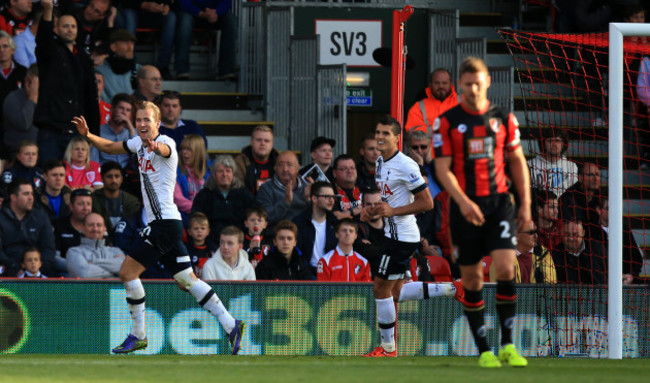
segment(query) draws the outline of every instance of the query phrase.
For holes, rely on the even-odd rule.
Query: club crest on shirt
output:
[[[489,120],[489,124],[491,129],[494,133],[498,133],[499,130],[502,124],[502,119],[500,118],[490,118]]]
[[[465,133],[467,130],[467,125],[463,124],[460,124],[457,129],[461,133]]]
[[[361,271],[361,266],[359,265],[355,265],[354,272],[355,274],[359,274]]]
[[[443,144],[442,139],[442,135],[438,133],[437,133],[433,135],[433,144],[434,148],[438,148],[442,146]]]
[[[92,171],[88,172],[87,171],[85,175],[87,180],[92,183],[93,182],[95,181],[95,173]]]

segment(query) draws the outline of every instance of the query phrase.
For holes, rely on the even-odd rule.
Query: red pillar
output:
[[[393,11],[392,55],[391,76],[391,116],[402,124],[404,123],[404,91],[405,75],[406,57],[404,53],[404,39],[405,24],[414,12],[413,6],[407,5],[401,11],[397,10]],[[402,149],[403,136],[399,144],[399,149]]]

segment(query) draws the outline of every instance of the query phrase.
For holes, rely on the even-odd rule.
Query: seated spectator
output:
[[[242,182],[249,191],[256,195],[260,187],[274,177],[274,169],[279,152],[273,148],[274,139],[272,129],[266,125],[258,125],[253,130],[251,137],[250,144],[242,149],[240,153],[235,158],[238,167],[238,171],[235,176]]]
[[[8,6],[3,8],[0,12],[0,30],[4,31],[12,36],[16,36],[27,30],[32,20],[32,0],[8,0]]]
[[[248,260],[248,255],[243,249],[243,232],[238,228],[234,226],[228,226],[223,229],[220,235],[219,249],[213,255],[205,264],[203,271],[203,279],[208,280],[256,280],[255,271],[253,267]]]
[[[327,181],[334,184],[334,181],[332,164],[333,154],[333,148],[336,144],[336,140],[321,136],[312,140],[310,148],[312,163],[301,168],[300,167],[299,175],[305,178],[310,177],[312,182],[319,181]],[[315,164],[321,170],[312,175],[312,169]]]
[[[137,64],[134,58],[134,43],[136,39],[135,35],[127,30],[120,29],[112,32],[110,36],[110,52],[108,57],[103,64],[96,67],[96,70],[102,74],[104,78],[104,91],[101,98],[106,102],[110,102],[115,95],[121,93],[132,94],[133,90],[131,80],[140,68],[140,64]]]
[[[101,126],[105,125],[110,123],[111,119],[111,104],[101,99],[103,93],[104,87],[104,78],[102,73],[96,70],[95,71],[95,76],[97,87],[99,105],[100,127],[100,135],[101,133]]]
[[[230,156],[225,155],[221,156],[217,156],[212,164],[210,176],[206,182],[204,187],[195,197],[192,207],[192,213],[197,212],[202,212],[209,218],[211,231],[210,236],[215,242],[218,242],[220,233],[223,228],[230,225],[241,226],[244,221],[246,208],[258,205],[255,199],[249,191],[244,188],[234,176],[236,168],[234,160]]]
[[[120,249],[116,247],[108,246],[105,243],[104,236],[106,229],[102,216],[96,213],[90,213],[84,220],[83,236],[81,239],[80,245],[72,247],[68,250],[66,258],[70,277],[83,278],[117,278],[122,264],[125,258],[124,252]]]
[[[181,119],[182,106],[180,100],[180,92],[165,90],[160,97],[161,122],[160,129],[160,133],[168,136],[176,142],[176,147],[179,148],[184,137],[190,134],[195,134],[200,135],[203,139],[206,150],[207,148],[207,138],[199,125],[196,121],[187,119]]]
[[[131,96],[123,93],[119,93],[114,96],[111,104],[109,117],[110,121],[100,127],[100,136],[109,140],[117,142],[122,141],[126,141],[137,134],[133,122],[133,104]],[[133,156],[130,154],[110,154],[99,151],[93,146],[91,149],[91,160],[99,163],[100,165],[110,161],[118,162],[123,168],[126,167]]]
[[[427,181],[429,190],[432,198],[435,198],[441,190],[436,181],[434,160],[432,159],[431,136],[421,130],[417,129],[408,134],[408,155],[424,170],[423,177]]]
[[[78,24],[78,31],[76,41],[76,46],[80,49],[86,50],[91,56],[96,65],[100,65],[104,58],[108,55],[109,49],[108,45],[110,34],[114,28],[114,24],[117,13],[116,7],[111,6],[111,0],[90,0],[83,8],[73,13]],[[104,57],[97,60],[99,61],[94,60],[96,56]]]
[[[273,226],[281,220],[290,220],[299,214],[307,207],[307,203],[305,194],[306,182],[298,176],[299,164],[295,153],[286,150],[278,155],[274,169],[275,173],[272,180],[263,184],[259,189],[256,198],[258,203],[267,211],[269,224]]]
[[[90,160],[90,147],[87,141],[82,136],[76,136],[70,140],[64,155],[64,162],[66,165],[66,183],[71,189],[86,188],[90,190],[94,190],[103,186],[101,179],[100,166],[97,162]]]
[[[19,144],[16,152],[14,164],[3,172],[0,184],[0,197],[8,198],[7,188],[10,183],[18,179],[26,179],[30,181],[34,189],[38,188],[44,183],[44,179],[41,170],[37,167],[39,148],[34,141],[25,140]]]
[[[14,56],[14,60],[19,64],[26,68],[36,63],[36,57],[35,53],[36,43],[36,36],[43,12],[42,8],[38,7],[34,10],[32,23],[24,31],[24,32],[14,37],[14,41],[16,45],[16,48]]]
[[[55,253],[53,233],[52,227],[46,213],[38,209],[33,209],[34,200],[32,183],[28,180],[22,179],[17,179],[10,184],[8,189],[9,197],[0,210],[0,263],[5,269],[3,276],[16,277],[21,270],[20,264],[22,255],[26,248],[35,247],[42,253],[43,273],[51,275],[56,275],[52,271]]]
[[[313,279],[309,266],[305,259],[296,248],[296,240],[298,231],[297,227],[292,221],[282,220],[274,226],[274,246],[269,253],[257,266],[255,270],[257,280],[308,280]]]
[[[355,282],[371,282],[370,263],[362,256],[353,250],[353,244],[357,237],[357,225],[355,221],[349,218],[345,218],[336,223],[335,229],[335,233],[338,243],[335,249],[328,252],[318,261],[317,270],[317,277],[318,281]]]
[[[371,263],[371,272],[374,276],[375,270],[377,270],[380,253],[382,250],[382,244],[385,236],[384,229],[384,219],[380,216],[375,216],[370,219],[359,223],[359,231],[357,239],[354,244],[354,248]],[[380,189],[376,187],[369,189],[362,194],[362,208],[366,207],[373,208],[382,204]]]
[[[6,31],[0,31],[0,47],[2,51],[0,55],[0,69],[2,69],[2,76],[0,76],[0,104],[3,104],[5,99],[9,93],[21,87],[26,75],[26,68],[18,64],[12,59],[16,48],[13,38]],[[0,156],[5,159],[9,158],[10,153],[3,148],[5,140],[5,127],[0,125]],[[4,121],[1,109],[0,111],[0,121]]]
[[[405,130],[408,134],[415,130],[419,130],[430,136],[433,134],[433,127],[436,120],[441,114],[459,104],[458,96],[451,80],[451,75],[448,69],[439,68],[430,73],[429,80],[429,84],[426,90],[426,97],[418,101],[409,109],[405,126]]]
[[[362,192],[373,187],[376,187],[375,174],[375,168],[376,162],[380,154],[379,150],[377,148],[377,143],[373,135],[364,136],[359,148],[360,158],[357,164],[357,182],[356,184]]]
[[[189,254],[193,270],[197,277],[198,278],[203,278],[203,268],[206,262],[218,248],[217,244],[208,237],[210,233],[209,221],[206,215],[197,211],[189,217],[189,221],[187,233],[188,238],[186,246]]]
[[[352,157],[348,156],[347,153],[339,156],[334,160],[333,169],[335,193],[337,197],[333,209],[333,213],[338,220],[346,218],[352,218],[359,221],[361,209],[361,190],[356,186],[357,176],[356,166]]]
[[[539,141],[541,154],[527,161],[531,174],[531,187],[543,190],[549,190],[560,196],[570,187],[574,185],[578,180],[578,166],[572,161],[568,160],[565,154],[568,146],[568,136],[564,130],[541,129],[541,137]]]
[[[311,185],[310,194],[310,199],[311,205],[295,218],[293,220],[299,229],[297,239],[297,246],[303,256],[311,266],[313,278],[316,278],[316,270],[319,260],[327,253],[336,247],[335,223],[338,221],[332,212],[337,197],[331,184],[323,181],[318,181]]]
[[[189,79],[189,56],[192,37],[193,27],[220,30],[220,38],[217,68],[218,70],[217,79],[224,80],[236,78],[235,67],[236,47],[235,43],[237,31],[237,23],[231,12],[232,4],[230,0],[183,0],[179,1],[180,8],[178,26],[177,31],[178,35],[175,67],[178,80],[184,80]]]
[[[25,76],[23,86],[10,92],[4,100],[3,105],[4,140],[5,148],[11,153],[15,153],[20,142],[27,140],[37,142],[38,130],[33,123],[34,112],[38,101],[38,90],[39,84],[38,69],[35,64],[29,67]]]
[[[67,269],[65,257],[69,248],[80,244],[83,231],[85,217],[92,212],[92,193],[89,189],[73,189],[70,195],[70,215],[66,216],[61,216],[55,222],[54,228],[56,248],[58,254],[56,260],[56,266],[58,271],[67,272]]]
[[[585,231],[581,222],[571,221],[563,221],[563,231],[562,242],[557,249],[552,250],[552,257],[555,264],[558,283],[585,284],[602,284],[606,283],[606,271],[607,273],[605,258],[602,246],[598,243],[589,240],[585,240]]]
[[[18,278],[47,278],[40,270],[42,266],[41,254],[39,250],[35,247],[28,247],[23,251],[21,261],[21,265],[22,271],[18,274]]]
[[[623,282],[625,285],[642,282],[638,279],[643,263],[643,256],[639,247],[629,226],[628,219],[623,219],[623,246],[622,250],[623,270]],[[600,244],[606,253],[608,246],[609,230],[608,221],[608,211],[609,205],[607,196],[600,196],[596,210],[599,217],[599,226],[591,226],[587,233],[588,239]]]
[[[244,225],[246,229],[246,233],[244,237],[243,248],[247,253],[251,264],[255,268],[260,261],[267,255],[272,245],[272,238],[266,234],[267,222],[267,214],[264,208],[258,206],[254,207],[251,207],[246,210],[246,218]]]
[[[121,221],[123,217],[131,215],[139,211],[142,206],[139,200],[134,196],[120,189],[123,182],[123,172],[121,167],[117,162],[108,161],[101,168],[101,176],[103,187],[94,191],[92,195],[92,208],[93,212],[100,214],[104,220],[105,224],[109,233],[112,233],[116,224]]]
[[[515,283],[548,283],[553,284],[557,282],[557,278],[555,266],[550,251],[542,245],[537,243],[538,233],[535,223],[531,221],[524,223],[517,233],[517,239],[516,258],[514,263],[515,271]],[[496,282],[496,267],[493,262],[490,267],[490,281]]]
[[[185,137],[181,143],[179,149],[180,154],[179,158],[174,196],[174,202],[178,207],[185,227],[187,227],[188,219],[192,211],[192,206],[194,199],[203,187],[210,174],[208,171],[207,154],[202,136],[191,134]]]
[[[598,225],[598,218],[596,210],[601,183],[600,172],[597,165],[592,163],[584,163],[579,169],[578,182],[566,190],[564,194],[559,197],[559,204],[562,220],[581,221],[586,228],[592,225]]]
[[[44,182],[42,186],[36,189],[34,197],[36,207],[41,209],[48,214],[52,226],[56,220],[61,217],[67,217],[70,213],[70,197],[71,189],[65,185],[65,176],[66,168],[63,162],[55,159],[51,159],[45,163],[43,172],[44,176]]]
[[[162,78],[159,70],[155,66],[149,65],[144,65],[137,71],[136,78],[136,88],[133,94],[134,98],[139,101],[149,101],[153,102],[160,95],[162,88]]]
[[[533,217],[534,217],[538,231],[541,244],[547,249],[552,250],[556,248],[562,241],[562,231],[561,227],[562,223],[559,219],[559,205],[557,197],[552,191],[545,191],[533,189],[534,207]]]

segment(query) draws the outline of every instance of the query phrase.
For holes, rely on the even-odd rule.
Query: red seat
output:
[[[445,259],[439,256],[426,256],[431,272],[432,276],[436,282],[450,282],[453,280],[449,264]]]

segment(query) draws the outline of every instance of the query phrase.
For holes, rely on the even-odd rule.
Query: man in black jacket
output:
[[[298,230],[296,225],[290,221],[286,220],[281,220],[274,228],[275,235],[274,242],[274,247],[270,252],[257,266],[255,270],[257,280],[308,280],[313,279],[305,258],[301,256],[299,250],[295,247]]]
[[[41,151],[39,160],[43,163],[52,158],[61,159],[70,140],[77,132],[71,121],[74,116],[84,115],[92,133],[99,134],[99,110],[95,78],[91,60],[83,49],[77,49],[75,42],[77,35],[77,23],[72,15],[62,15],[54,23],[53,16],[53,0],[41,0],[44,12],[36,37],[36,55],[39,67],[39,97],[34,116],[34,123],[39,129],[38,143]]]

